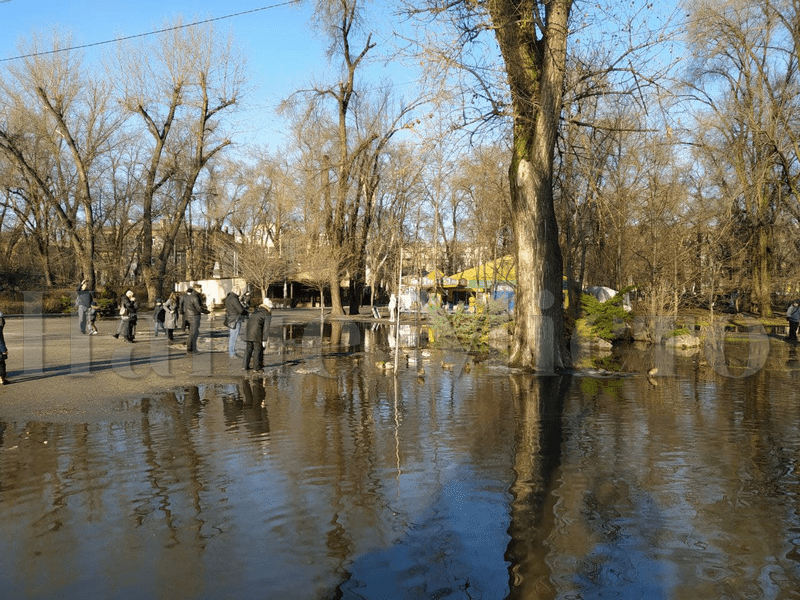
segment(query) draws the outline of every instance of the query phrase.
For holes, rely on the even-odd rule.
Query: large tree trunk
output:
[[[514,149],[510,173],[512,221],[517,247],[517,284],[516,325],[511,356],[512,364],[546,373],[569,366],[563,327],[562,296],[562,263],[553,200],[553,174],[554,150],[562,103],[568,31],[567,27],[572,0],[554,0],[540,5],[534,1],[492,0],[489,6],[498,42],[505,61],[512,101],[514,118]],[[543,10],[544,21],[536,20]],[[519,15],[529,15],[522,21]]]
[[[552,196],[552,180],[547,177],[537,177],[533,165],[527,161],[519,161],[512,176],[512,201],[521,207],[512,218],[517,244],[517,298],[515,306],[516,325],[511,357],[512,364],[533,368],[538,371],[549,372],[565,367],[569,364],[563,330],[562,297],[562,263]]]
[[[143,203],[141,241],[141,256],[142,274],[148,296],[145,302],[150,303],[159,298],[164,298],[161,294],[161,289],[163,282],[158,276],[159,272],[158,266],[153,264],[153,238],[152,215],[153,187],[150,183],[152,175],[148,172],[148,186]]]
[[[351,276],[349,290],[349,315],[358,315],[360,310],[365,284],[364,277],[364,272],[361,266],[357,266],[355,271]]]
[[[331,315],[336,316],[344,315],[344,312],[341,297],[341,280],[338,274],[334,274],[330,279],[331,312]]]
[[[765,226],[760,226],[756,235],[756,243],[755,254],[753,264],[753,303],[757,305],[760,316],[765,317],[772,317],[771,300],[771,280],[769,259],[770,233]]]

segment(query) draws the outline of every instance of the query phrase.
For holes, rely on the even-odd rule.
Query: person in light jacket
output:
[[[86,280],[82,280],[77,289],[77,293],[75,302],[77,309],[79,328],[81,334],[86,334],[91,333],[87,327],[88,322],[87,318],[90,307],[94,298],[92,292],[88,288],[88,284]]]
[[[225,324],[229,330],[229,337],[228,350],[230,359],[235,356],[235,346],[243,323],[247,316],[247,308],[239,287],[234,287],[227,295],[225,299]]]
[[[789,333],[787,341],[792,342],[797,342],[798,340],[797,335],[798,325],[800,325],[800,301],[794,300],[789,306],[787,310],[786,316],[789,322]]]
[[[180,299],[177,292],[172,292],[167,300],[164,304],[165,313],[164,324],[169,341],[174,341],[174,330],[178,328],[179,318]]]

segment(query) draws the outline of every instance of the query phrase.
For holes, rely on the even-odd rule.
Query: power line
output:
[[[300,3],[301,0],[287,0],[287,1],[271,5],[212,18],[176,26],[128,36],[81,45],[28,54],[7,58],[0,59],[0,63],[34,57],[54,54],[73,50],[77,50],[134,39],[150,36],[195,26],[211,23],[217,21],[250,14],[267,10]],[[0,0],[0,3],[9,2],[12,0]]]

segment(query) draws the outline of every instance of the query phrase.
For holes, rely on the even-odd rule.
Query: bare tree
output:
[[[400,130],[410,127],[410,115],[422,100],[395,103],[388,85],[381,86],[374,95],[358,87],[357,76],[367,63],[367,58],[376,46],[370,33],[362,33],[364,7],[359,0],[319,0],[316,4],[317,25],[324,31],[330,41],[328,57],[338,62],[338,80],[335,84],[323,83],[298,92],[287,105],[297,106],[297,99],[306,99],[305,111],[297,112],[305,121],[311,114],[326,121],[324,137],[315,139],[322,190],[323,212],[328,216],[324,226],[327,242],[338,265],[336,274],[331,272],[330,290],[333,314],[344,314],[339,283],[347,273],[352,283],[351,310],[357,312],[365,280],[363,253],[376,206],[375,200],[383,166],[382,157],[392,137]],[[324,109],[328,100],[336,108],[329,112]]]
[[[516,239],[517,281],[516,322],[511,362],[544,371],[566,367],[570,363],[563,336],[563,316],[561,311],[562,261],[553,201],[553,176],[554,152],[561,112],[566,63],[569,16],[572,6],[572,0],[533,1],[493,0],[487,7],[504,62],[510,90],[513,120],[513,156],[510,169],[512,225]]]
[[[98,254],[97,259],[98,279],[101,284],[122,285],[125,277],[129,275],[134,261],[138,258],[139,234],[141,227],[141,207],[139,203],[141,186],[138,175],[140,163],[141,147],[134,136],[126,136],[108,156],[108,167],[97,184],[97,193],[99,197],[97,214],[98,234]]]
[[[119,115],[113,110],[111,88],[100,75],[93,78],[86,75],[77,51],[46,53],[41,39],[35,39],[19,62],[10,65],[7,78],[1,81],[5,117],[0,126],[0,150],[4,155],[50,205],[68,235],[85,278],[94,286],[95,280],[95,242],[96,238],[94,184],[102,165],[104,153],[108,150],[120,125]],[[70,46],[70,40],[55,38],[52,49],[61,50]]]
[[[146,43],[136,48],[121,47],[118,65],[124,103],[128,110],[139,117],[152,140],[149,159],[142,166],[144,184],[142,194],[141,265],[150,298],[163,297],[163,288],[170,256],[202,171],[231,141],[222,130],[222,117],[238,103],[244,90],[243,62],[230,39],[219,38],[211,26],[182,27],[179,20],[158,37],[155,43]],[[158,216],[162,221],[160,246],[154,249],[153,223]],[[175,195],[175,202],[171,202],[164,185],[171,182],[170,192]],[[156,203],[161,192],[163,204],[159,212]]]
[[[286,228],[290,225],[294,206],[294,183],[288,175],[286,165],[284,161],[261,150],[254,153],[250,164],[238,160],[226,162],[226,185],[219,187],[218,195],[224,198],[217,204],[218,214],[232,230],[232,235],[224,240],[225,266],[228,272],[260,287],[265,297],[270,284],[286,280],[290,274],[292,251],[291,244],[285,243]]]
[[[24,240],[28,240],[38,259],[38,269],[42,274],[45,286],[50,287],[54,286],[53,267],[51,257],[51,242],[56,234],[55,219],[49,202],[43,198],[37,184],[32,182],[16,169],[12,163],[4,161],[0,164],[3,168],[0,177],[2,190],[3,228],[10,228],[4,255],[10,261],[18,244]]]
[[[509,201],[508,158],[509,154],[506,145],[496,144],[488,144],[472,148],[470,153],[459,161],[458,170],[454,183],[456,194],[462,198],[466,215],[464,226],[468,233],[473,255],[472,265],[493,261],[507,254],[513,253],[513,241],[510,228],[511,216],[508,212]]]
[[[424,196],[424,186],[422,181],[423,161],[412,145],[402,143],[393,145],[387,154],[387,160],[382,176],[382,183],[379,190],[380,197],[377,202],[373,226],[369,232],[364,254],[368,277],[367,282],[371,291],[371,304],[375,305],[375,297],[379,287],[394,289],[400,251],[406,241],[416,239],[410,232],[418,228],[421,222],[419,210],[414,209],[420,205]]]
[[[703,108],[697,115],[695,148],[713,182],[715,194],[725,199],[730,207],[735,238],[733,249],[742,250],[741,261],[728,263],[736,270],[733,283],[749,297],[752,310],[770,317],[776,224],[784,211],[789,211],[798,220],[797,182],[799,177],[800,123],[797,116],[800,85],[796,50],[800,39],[796,26],[800,13],[796,1],[782,0],[752,3],[741,0],[726,0],[722,2],[696,2],[691,6],[689,31],[694,61],[685,83],[697,105]]]
[[[656,84],[656,78],[640,76],[634,65],[638,63],[637,55],[660,41],[659,33],[642,35],[631,25],[650,10],[651,5],[630,4],[633,15],[626,14],[628,6],[583,4],[574,22],[570,22],[573,0],[528,1],[500,0],[480,4],[463,0],[443,6],[432,2],[422,9],[414,3],[409,11],[453,25],[446,30],[457,35],[451,40],[438,39],[424,47],[436,71],[450,72],[453,65],[469,76],[458,79],[470,83],[454,90],[464,100],[453,115],[455,124],[474,131],[476,125],[507,127],[513,133],[509,171],[511,224],[516,242],[517,282],[516,323],[511,360],[513,364],[544,371],[566,367],[570,360],[565,346],[562,307],[562,259],[554,201],[555,145],[560,128],[568,72],[583,68],[582,79],[591,79],[597,73],[616,74],[614,88],[589,86],[588,94],[634,94],[640,99],[643,87]],[[614,37],[587,61],[574,53],[567,55],[567,41],[569,28],[593,31],[599,40]],[[483,33],[491,33],[502,57],[502,65],[493,60],[496,50]],[[594,43],[580,45],[579,49],[600,47]],[[439,78],[447,86],[453,79]],[[618,32],[607,30],[619,26]]]

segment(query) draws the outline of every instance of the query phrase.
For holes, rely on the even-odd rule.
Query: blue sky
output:
[[[0,41],[0,77],[8,59],[18,55],[17,42],[29,38],[34,30],[48,35],[54,28],[72,33],[76,45],[95,44],[121,37],[141,35],[163,28],[180,15],[185,23],[213,19],[219,32],[232,33],[247,59],[251,82],[255,88],[243,102],[245,109],[241,116],[252,131],[236,141],[267,143],[274,152],[280,143],[284,124],[273,112],[278,103],[293,91],[306,86],[314,77],[331,82],[324,53],[326,43],[310,26],[313,4],[307,1],[293,4],[286,0],[229,0],[223,3],[204,0],[58,0],[0,0],[0,23],[4,26]],[[373,31],[373,40],[379,45],[370,55],[377,56],[390,51],[392,30],[402,26],[390,13],[391,0],[379,0],[369,3],[369,10],[380,14],[379,18],[367,19],[379,31]],[[369,72],[370,77],[390,77],[401,95],[410,90],[408,83],[414,80],[414,73],[402,70],[396,61],[389,66],[373,65]],[[676,0],[669,0],[644,11],[646,16],[660,20],[675,8]],[[114,52],[113,44],[100,44],[84,49],[87,61],[99,60],[105,53]],[[576,34],[571,43],[592,34],[585,30]],[[629,7],[636,12],[642,1],[638,0]],[[619,24],[608,24],[612,29]]]
[[[18,56],[17,44],[20,39],[28,40],[34,30],[48,35],[54,28],[72,33],[76,45],[91,44],[145,33],[162,28],[180,15],[186,23],[240,13],[247,13],[215,21],[215,27],[221,32],[232,32],[248,61],[248,69],[255,89],[246,100],[248,108],[245,118],[263,131],[260,135],[253,135],[253,140],[267,143],[275,150],[281,125],[272,112],[277,103],[294,90],[308,84],[313,74],[325,73],[324,43],[310,27],[311,5],[307,3],[290,5],[283,0],[229,0],[223,3],[200,0],[175,0],[157,2],[153,0],[0,0],[0,21],[3,25],[3,34],[0,38],[0,60]],[[93,46],[84,50],[87,61],[93,61],[114,50],[112,44]],[[0,73],[6,62],[0,62]]]

